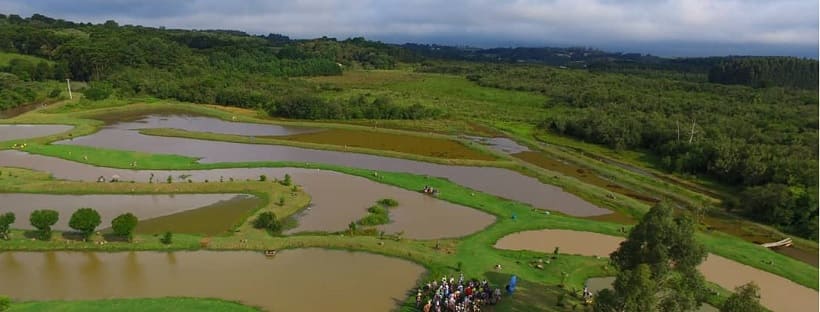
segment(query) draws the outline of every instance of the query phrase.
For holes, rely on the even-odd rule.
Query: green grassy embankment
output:
[[[55,145],[32,145],[27,150],[42,154],[106,167],[127,168],[132,161],[139,160],[141,169],[195,170],[197,169],[271,167],[289,167],[312,168],[335,171],[367,178],[378,182],[396,186],[411,190],[417,190],[425,184],[441,190],[440,198],[454,203],[476,208],[503,218],[508,218],[515,212],[519,217],[528,216],[529,218],[510,227],[502,221],[480,233],[482,238],[486,235],[499,235],[496,240],[504,235],[524,230],[548,228],[561,228],[617,235],[620,225],[562,216],[556,214],[546,215],[534,210],[528,205],[506,200],[465,188],[441,178],[427,177],[407,173],[379,172],[374,176],[375,171],[322,164],[309,164],[298,162],[257,162],[198,164],[194,158],[172,155],[153,155],[124,151],[104,150],[77,146]],[[709,251],[765,271],[777,274],[810,288],[818,289],[817,269],[809,265],[731,236],[712,233],[699,235]],[[82,154],[88,155],[88,162],[80,158]],[[68,151],[73,151],[70,157]]]

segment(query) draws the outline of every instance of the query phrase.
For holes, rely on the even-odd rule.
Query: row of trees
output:
[[[747,58],[731,58],[713,67],[709,72],[708,78],[710,82],[730,84],[740,84],[755,87],[765,87],[776,86],[814,90],[818,88],[818,60],[787,57],[749,57]]]
[[[99,214],[96,210],[89,208],[80,208],[71,215],[69,222],[69,227],[80,233],[84,239],[89,239],[101,223],[101,218]],[[33,211],[30,215],[29,221],[32,226],[37,229],[37,237],[42,240],[50,240],[52,233],[52,227],[59,219],[59,211],[47,209]],[[133,237],[133,233],[138,223],[138,218],[130,213],[125,213],[114,218],[111,223],[112,230],[116,235],[127,238],[130,242]],[[9,239],[10,227],[16,220],[14,213],[9,212],[0,215],[0,238]]]
[[[356,96],[346,100],[327,100],[314,96],[302,94],[298,94],[279,98],[274,104],[263,107],[270,116],[299,119],[410,119],[414,120],[432,118],[441,115],[441,110],[427,107],[420,104],[415,104],[408,106],[404,106],[393,103],[390,98],[381,96],[371,100],[364,96]]]

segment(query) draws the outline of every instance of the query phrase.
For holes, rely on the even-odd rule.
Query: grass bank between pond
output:
[[[201,183],[176,182],[172,183],[161,182],[153,183],[131,183],[127,182],[107,183],[54,180],[48,173],[33,171],[25,169],[0,167],[0,192],[7,193],[21,193],[83,195],[99,194],[120,195],[192,194],[222,194],[229,193],[253,195],[261,201],[261,205],[246,212],[238,223],[227,226],[223,235],[240,228],[246,221],[265,211],[271,211],[280,219],[286,218],[305,208],[310,203],[311,197],[300,189],[293,190],[291,187],[270,181],[244,181]],[[17,223],[26,222],[28,216],[17,216]],[[282,205],[273,202],[274,199],[286,198]],[[99,229],[106,228],[109,224],[101,224]],[[180,212],[189,214],[197,209]],[[0,213],[5,212],[0,207]]]
[[[278,145],[295,147],[318,150],[322,150],[357,153],[374,155],[395,158],[448,165],[475,166],[486,166],[507,168],[513,167],[514,163],[510,161],[496,160],[460,159],[450,159],[426,156],[408,153],[359,147],[304,142],[296,140],[280,139],[273,137],[252,137],[237,135],[202,132],[196,132],[178,129],[160,128],[154,128],[150,129],[143,129],[138,132],[145,135],[183,138],[249,144],[272,145]]]
[[[38,312],[42,311],[55,312],[117,312],[150,311],[160,312],[195,311],[234,312],[258,312],[262,310],[235,302],[220,299],[206,298],[166,297],[162,298],[107,299],[99,300],[67,301],[42,301],[14,302],[7,312]]]
[[[539,211],[534,211],[531,206],[485,194],[460,186],[445,179],[402,173],[374,171],[333,165],[293,162],[257,162],[198,164],[194,158],[172,155],[152,155],[124,151],[102,150],[78,146],[50,145],[32,145],[26,150],[37,153],[106,167],[127,168],[132,161],[139,160],[141,169],[189,170],[244,167],[292,167],[330,170],[362,177],[414,191],[427,184],[441,191],[440,199],[475,208],[499,216],[503,219],[508,218],[514,213],[518,216],[519,221],[499,235],[520,231],[545,228],[562,228],[616,235],[621,225],[568,217],[557,214],[546,215]],[[725,257],[781,276],[813,289],[818,289],[818,280],[817,269],[809,265],[737,238],[719,233],[701,233],[699,237],[709,251]],[[494,232],[495,225],[476,235],[487,235]],[[88,153],[88,162],[81,159],[83,153]],[[73,151],[70,157],[67,151]]]
[[[41,124],[51,120],[55,123],[71,124],[78,125],[75,129],[67,133],[25,141],[30,145],[27,150],[35,153],[59,157],[77,161],[84,155],[95,154],[102,157],[117,157],[117,152],[109,150],[98,152],[94,149],[79,147],[75,150],[84,154],[66,155],[70,148],[58,146],[44,145],[57,140],[63,140],[92,133],[104,125],[102,121],[88,118],[124,118],[141,114],[160,111],[187,112],[228,120],[297,126],[315,126],[317,122],[287,122],[259,120],[252,111],[235,108],[229,108],[211,105],[201,105],[186,103],[164,102],[138,103],[117,107],[100,104],[103,108],[83,107],[88,110],[65,110],[75,102],[67,101],[49,109],[58,112],[68,111],[72,113],[54,114],[47,114],[36,112],[20,116],[19,121],[30,120],[38,120]],[[511,157],[494,152],[476,142],[468,142],[458,139],[468,146],[494,154],[509,161],[502,160],[491,163],[494,166],[509,169],[538,179],[543,183],[558,186],[594,204],[635,218],[648,210],[648,206],[625,196],[611,198],[608,190],[584,183],[572,177],[542,169],[533,170],[532,167],[513,162]],[[155,169],[155,163],[143,164],[140,159],[147,162],[181,161],[179,159],[168,159],[176,156],[161,155],[157,158],[147,157],[148,154],[137,153],[133,160],[139,162],[139,169]],[[324,126],[338,127],[342,129],[353,129],[370,131],[369,127],[321,123]],[[397,130],[373,129],[375,131],[389,133],[415,135],[420,134]],[[127,168],[118,165],[115,159],[101,165],[110,167]],[[0,148],[10,148],[13,143],[23,143],[11,141],[0,144]],[[453,137],[437,134],[431,134],[428,136],[451,140]],[[185,158],[194,163],[197,159]],[[46,146],[33,146],[39,144]]]

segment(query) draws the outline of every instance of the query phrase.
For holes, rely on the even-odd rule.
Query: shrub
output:
[[[0,296],[0,311],[5,311],[9,309],[11,305],[11,301],[8,297],[2,296]]]
[[[51,237],[51,227],[58,221],[59,217],[59,213],[53,210],[49,210],[37,210],[32,212],[30,216],[30,222],[32,226],[38,229],[38,234],[39,239],[44,240],[49,240]]]
[[[283,206],[285,202],[285,198],[284,196],[280,196],[277,204],[280,206]]]
[[[280,232],[281,228],[281,224],[277,219],[274,213],[269,211],[267,211],[260,214],[253,222],[254,228],[260,229],[264,229],[272,233]]]
[[[368,208],[369,214],[360,220],[359,219],[358,224],[365,226],[371,226],[385,224],[389,223],[389,214],[387,208],[379,205],[375,205]]]
[[[51,98],[55,98],[60,96],[61,92],[61,89],[57,88],[56,88],[51,91],[50,92],[48,96]]]
[[[111,85],[106,83],[93,83],[89,89],[84,92],[85,97],[91,100],[96,101],[103,100],[109,97],[113,92]]]
[[[114,233],[120,236],[126,237],[130,242],[133,238],[133,232],[136,227],[138,223],[138,218],[130,213],[125,213],[113,219],[111,223]]]
[[[10,226],[12,224],[15,222],[15,214],[11,212],[10,212],[0,215],[0,238],[7,239],[9,238]]]
[[[82,233],[84,238],[84,239],[88,239],[94,231],[101,223],[101,218],[99,214],[96,210],[89,208],[81,208],[74,212],[71,217],[69,221],[69,227]]]
[[[172,243],[172,233],[170,232],[165,232],[163,236],[161,237],[160,242],[163,244],[168,245]]]
[[[289,174],[285,174],[283,181],[282,180],[282,185],[287,186],[291,186],[292,182],[291,176]]]
[[[259,177],[259,181],[261,182],[265,182],[267,179],[266,175],[260,175]]]
[[[378,201],[378,204],[380,204],[386,207],[394,207],[398,206],[398,202],[396,200],[389,198],[385,198]]]

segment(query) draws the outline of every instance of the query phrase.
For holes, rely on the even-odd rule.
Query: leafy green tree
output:
[[[759,304],[760,297],[759,292],[759,287],[752,282],[735,288],[735,292],[724,302],[720,309],[721,312],[763,312],[767,310]]]
[[[127,237],[128,241],[132,241],[133,237],[133,232],[136,227],[138,223],[138,218],[134,215],[130,213],[125,213],[114,218],[111,223],[114,233],[120,236]]]
[[[173,237],[173,236],[171,232],[165,232],[161,238],[160,237],[160,242],[163,244],[168,245],[172,243]]]
[[[674,216],[673,209],[664,201],[653,207],[631,231],[628,237],[610,257],[612,262],[619,272],[611,294],[606,294],[597,299],[596,311],[692,311],[698,308],[705,299],[706,292],[705,283],[697,267],[706,257],[706,250],[694,237],[695,229],[694,222],[686,216]]]
[[[4,296],[0,296],[0,311],[6,311],[9,309],[11,305],[11,301],[8,297]]]
[[[284,178],[282,182],[283,185],[286,186],[291,186],[292,182],[292,179],[290,175],[289,174],[285,174]]]
[[[91,208],[81,208],[73,213],[69,221],[69,227],[75,230],[80,232],[86,240],[92,235],[95,230],[101,223],[101,218],[98,212]]]
[[[260,214],[253,222],[254,228],[260,229],[264,229],[272,233],[275,233],[281,230],[281,224],[277,219],[274,213],[269,211],[267,211]]]
[[[9,212],[4,214],[0,214],[0,238],[7,239],[5,240],[9,239],[10,227],[10,225],[14,223],[15,221],[15,214],[11,212]]]
[[[59,212],[52,210],[45,209],[43,210],[36,210],[31,213],[30,218],[30,224],[38,230],[38,235],[41,240],[49,240],[51,237],[51,227],[58,221],[59,217]]]

